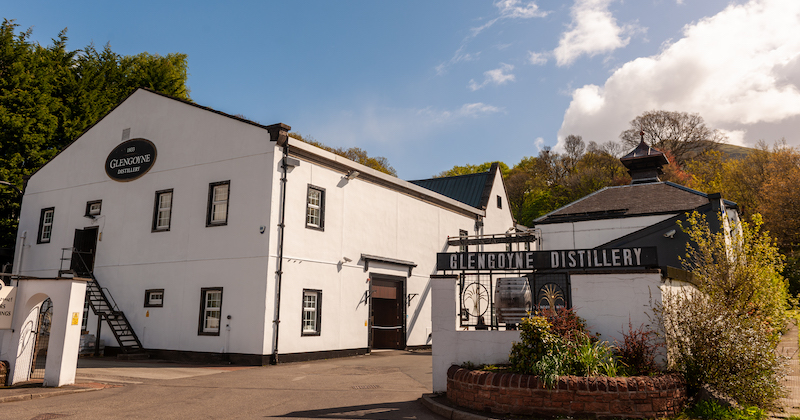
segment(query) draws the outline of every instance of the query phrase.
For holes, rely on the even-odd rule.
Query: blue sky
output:
[[[511,166],[545,146],[555,147],[568,134],[580,135],[587,141],[605,142],[616,139],[635,116],[652,109],[698,112],[711,127],[724,130],[733,144],[751,145],[761,138],[771,144],[782,137],[791,145],[800,145],[800,19],[798,0],[643,0],[361,1],[235,1],[46,2],[30,0],[3,5],[3,16],[33,30],[33,39],[45,45],[66,26],[71,49],[108,44],[119,54],[182,52],[188,54],[191,96],[197,103],[267,124],[281,122],[330,146],[361,147],[373,155],[385,156],[403,179],[426,178],[454,166],[500,160]]]

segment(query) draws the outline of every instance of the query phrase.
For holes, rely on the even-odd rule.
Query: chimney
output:
[[[620,159],[621,162],[627,169],[632,178],[631,184],[638,184],[660,182],[659,175],[663,174],[662,166],[669,164],[667,157],[661,152],[648,146],[644,141],[643,136],[644,132],[641,132],[641,142],[634,150]]]

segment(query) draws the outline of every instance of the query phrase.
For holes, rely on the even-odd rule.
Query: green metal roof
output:
[[[489,172],[447,177],[408,181],[414,184],[443,195],[473,207],[480,209],[484,208],[488,202],[488,197],[494,178],[494,173],[495,169],[493,165]]]

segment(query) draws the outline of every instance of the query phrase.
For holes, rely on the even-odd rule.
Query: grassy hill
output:
[[[747,147],[740,146],[729,144],[719,144],[719,150],[725,154],[728,158],[735,159],[742,159],[746,157],[750,154],[756,151],[756,149]]]

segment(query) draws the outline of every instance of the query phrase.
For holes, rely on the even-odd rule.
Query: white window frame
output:
[[[322,290],[303,289],[302,311],[301,322],[301,334],[304,336],[319,336],[321,333],[321,312]]]
[[[155,195],[154,213],[154,217],[152,229],[152,232],[169,231],[171,227],[171,212],[173,205],[174,194],[172,189],[157,191]],[[166,206],[163,200],[165,197],[169,197],[169,202]],[[163,220],[162,215],[166,215],[166,224],[162,223]]]
[[[41,210],[39,232],[37,239],[37,243],[41,244],[50,242],[52,237],[52,231],[54,219],[54,206],[49,208],[45,208]]]
[[[101,214],[102,204],[102,200],[95,200],[97,201],[93,201],[87,202],[86,211],[86,216],[98,216]]]
[[[223,181],[209,184],[209,195],[207,221],[207,226],[217,226],[226,225],[228,220],[228,216],[230,196],[230,181]],[[224,199],[219,192],[223,190],[223,186],[225,190]]]
[[[311,229],[324,230],[325,202],[325,189],[308,184],[307,197],[306,222],[306,227]]]
[[[145,298],[144,307],[163,307],[164,293],[164,289],[149,289],[145,291]]]
[[[201,289],[200,315],[200,320],[198,328],[198,335],[209,335],[216,336],[220,335],[222,316],[222,307],[223,289],[220,287],[215,287],[211,288],[205,288]],[[213,303],[218,301],[218,306],[210,305]],[[214,296],[218,296],[218,299],[213,299]],[[216,319],[214,316],[216,313]]]

